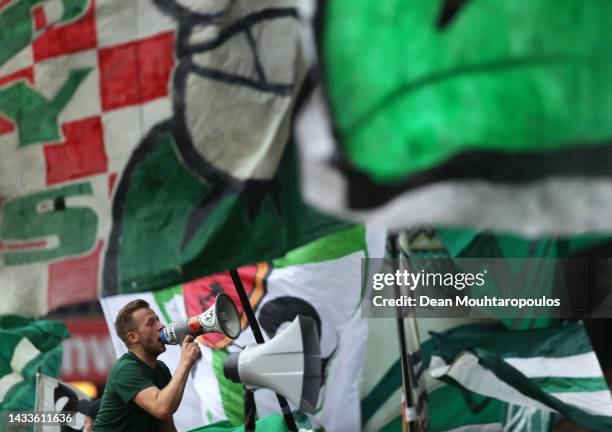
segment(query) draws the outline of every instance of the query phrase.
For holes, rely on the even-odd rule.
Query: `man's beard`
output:
[[[154,357],[156,357],[162,353],[165,352],[166,348],[160,341],[157,341],[142,347],[148,354]]]

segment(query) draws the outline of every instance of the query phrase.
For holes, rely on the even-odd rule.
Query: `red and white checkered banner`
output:
[[[297,192],[292,148],[287,147],[292,107],[304,73],[298,44],[296,14],[292,0],[190,2],[169,0],[0,0],[0,285],[9,300],[1,302],[0,313],[42,314],[64,304],[92,300],[104,295],[158,289],[232,267],[281,256],[288,250],[336,229],[339,224],[307,208]]]

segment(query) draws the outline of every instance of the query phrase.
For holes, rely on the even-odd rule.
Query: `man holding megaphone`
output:
[[[140,299],[129,302],[119,312],[115,321],[116,332],[128,348],[128,352],[119,358],[109,373],[100,408],[94,424],[94,432],[121,431],[176,431],[172,416],[178,408],[182,398],[189,372],[197,359],[201,356],[200,348],[193,338],[197,335],[210,332],[222,332],[233,339],[240,333],[240,320],[234,304],[226,295],[220,294],[214,306],[198,316],[184,321],[174,322],[165,327],[146,301]],[[167,349],[164,344],[181,344],[181,359],[172,377],[167,366],[156,358]],[[201,325],[193,325],[196,319]]]

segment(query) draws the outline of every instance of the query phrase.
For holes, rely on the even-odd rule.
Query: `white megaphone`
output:
[[[286,329],[267,342],[262,344],[247,346],[243,351],[233,353],[227,356],[222,364],[225,377],[235,382],[241,382],[248,388],[266,388],[284,396],[302,411],[314,415],[320,390],[322,369],[319,339],[316,323],[313,318],[298,315]]]
[[[181,321],[174,321],[163,328],[160,332],[160,339],[164,344],[173,345],[181,344],[186,336],[190,335],[194,337],[208,333],[222,333],[231,339],[235,339],[240,334],[241,328],[240,318],[236,307],[230,297],[222,293],[217,296],[213,305],[201,314]]]

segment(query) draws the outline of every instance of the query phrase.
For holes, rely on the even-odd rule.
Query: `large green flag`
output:
[[[610,189],[612,122],[612,88],[608,82],[612,71],[612,48],[606,43],[612,28],[612,4],[606,0],[460,1],[379,0],[333,0],[319,4],[308,28],[312,57],[318,57],[320,82],[301,113],[298,130],[304,156],[307,198],[321,207],[354,218],[379,222],[389,227],[402,228],[428,223],[510,230],[530,235],[612,230]]]
[[[55,377],[59,376],[62,358],[61,341],[69,336],[67,329],[62,322],[47,320],[36,321],[14,316],[5,316],[0,318],[0,410],[33,410],[35,405],[36,383],[36,373],[39,368],[43,374]]]
[[[434,344],[430,365],[431,375],[470,392],[534,410],[555,411],[563,413],[580,425],[600,431],[612,429],[612,400],[609,389],[582,323],[573,323],[561,327],[524,331],[510,331],[499,325],[476,324],[461,326],[433,336]]]

